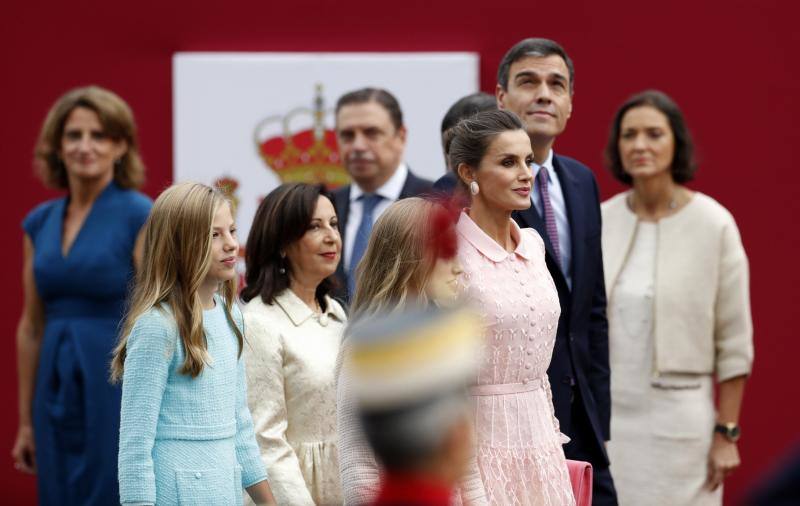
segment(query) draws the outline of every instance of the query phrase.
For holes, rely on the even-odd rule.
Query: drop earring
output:
[[[474,196],[478,194],[480,190],[478,183],[476,181],[472,181],[469,185],[470,193]]]
[[[279,269],[279,273],[281,274],[285,274],[286,272],[286,270],[284,266],[282,264],[281,267]],[[285,257],[286,257],[284,253],[280,253],[281,263],[284,263],[285,261]]]

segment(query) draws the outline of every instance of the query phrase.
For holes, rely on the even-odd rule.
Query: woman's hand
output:
[[[739,467],[740,463],[740,459],[737,444],[730,441],[720,434],[715,433],[713,438],[708,460],[708,475],[706,484],[709,490],[714,491],[719,487],[727,476]]]
[[[15,462],[14,467],[23,472],[32,474],[36,474],[35,453],[35,445],[32,425],[20,425],[12,452],[12,456]]]

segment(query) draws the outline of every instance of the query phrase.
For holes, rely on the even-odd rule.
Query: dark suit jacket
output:
[[[581,424],[573,424],[571,404],[573,397],[585,411],[591,426],[592,434],[582,433],[578,439],[592,446],[581,450],[595,457],[593,465],[604,468],[608,463],[603,442],[609,439],[610,409],[610,376],[608,352],[608,330],[601,244],[601,219],[598,188],[593,173],[586,166],[571,158],[555,155],[553,165],[561,184],[571,231],[572,255],[572,291],[568,288],[564,275],[554,261],[553,250],[546,232],[544,221],[533,205],[527,210],[515,212],[512,216],[520,227],[535,228],[543,238],[546,248],[546,262],[557,289],[561,306],[561,313],[554,350],[548,373],[550,379],[556,416],[559,420],[562,432],[571,437]],[[574,396],[572,384],[579,390],[579,396]]]
[[[334,204],[338,218],[343,248],[345,243],[345,237],[349,215],[350,197],[350,191],[351,185],[347,185],[337,189],[333,192]],[[416,176],[409,170],[408,175],[401,191],[399,199],[402,199],[432,193],[433,189],[431,181]],[[342,259],[337,267],[336,276],[339,286],[333,295],[345,303],[349,302],[351,294],[347,294],[347,283],[346,272],[344,266],[344,255],[342,255]]]
[[[452,195],[458,183],[458,179],[454,172],[448,170],[447,172],[433,183],[433,189],[444,194],[448,195]]]

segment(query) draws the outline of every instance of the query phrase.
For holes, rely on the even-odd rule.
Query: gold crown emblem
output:
[[[282,182],[324,183],[330,190],[349,183],[349,176],[341,162],[334,130],[325,127],[325,119],[334,111],[325,108],[321,84],[316,84],[313,107],[298,107],[293,109],[284,116],[276,115],[265,118],[256,126],[254,134],[258,152],[269,168],[277,174]]]

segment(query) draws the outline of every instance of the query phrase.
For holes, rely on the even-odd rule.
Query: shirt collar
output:
[[[458,233],[481,253],[494,262],[498,263],[506,259],[510,254],[495,241],[486,234],[469,216],[465,210],[460,216],[456,228]],[[526,260],[530,260],[531,256],[530,252],[531,248],[526,237],[522,234],[518,225],[511,219],[511,234],[512,238],[517,244],[514,254],[518,255]]]
[[[310,318],[315,316],[314,311],[305,304],[291,289],[287,288],[275,297],[275,301],[286,314],[295,326],[300,326]],[[319,315],[319,323],[323,326],[327,326],[331,318],[343,323],[346,319],[344,312],[340,305],[326,295],[325,298],[327,308],[323,313]]]
[[[408,169],[405,163],[402,161],[391,177],[380,187],[374,193],[391,202],[398,201],[408,175]],[[366,193],[356,184],[352,184],[350,192],[350,201],[353,202]]]
[[[551,149],[549,152],[547,157],[543,164],[540,165],[535,163],[534,164],[532,177],[535,181],[538,176],[539,172],[542,167],[548,168],[548,181],[552,181],[554,172],[553,160],[554,156],[554,151]]]

